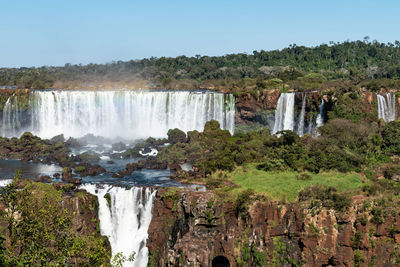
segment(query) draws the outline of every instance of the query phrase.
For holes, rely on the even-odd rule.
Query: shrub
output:
[[[79,166],[75,167],[75,172],[79,173],[84,172],[86,168],[84,167],[86,166]]]
[[[252,195],[254,195],[255,191],[251,189],[247,189],[239,193],[239,195],[238,195],[235,203],[235,207],[237,216],[242,216],[242,218],[247,218],[248,216],[248,209],[247,205],[250,200]]]
[[[299,173],[296,177],[297,180],[311,180],[312,178],[312,177],[309,173],[303,172],[305,173]]]
[[[383,149],[388,152],[395,154],[400,155],[400,120],[396,121],[394,121],[387,123],[382,133],[383,141]]]
[[[307,187],[300,191],[298,196],[298,200],[301,201],[315,200],[319,203],[324,207],[331,209],[331,208],[340,211],[346,210],[345,209],[350,206],[350,198],[343,193],[339,193],[335,187],[319,185],[313,185],[308,187]]]
[[[170,129],[167,134],[168,138],[168,142],[172,144],[181,143],[185,143],[187,139],[186,136],[185,132],[177,128],[173,129]]]

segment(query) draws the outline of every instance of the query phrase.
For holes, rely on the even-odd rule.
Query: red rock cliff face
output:
[[[319,209],[307,209],[296,203],[292,204],[280,205],[276,203],[255,201],[248,209],[248,216],[237,215],[233,203],[223,202],[212,192],[181,192],[176,199],[163,197],[163,190],[159,190],[159,196],[155,202],[152,222],[149,229],[149,239],[147,243],[150,251],[150,262],[157,266],[212,266],[212,260],[221,255],[230,262],[230,266],[393,266],[400,261],[400,222],[399,211],[394,210],[380,222],[376,217],[377,208],[371,213],[371,206],[367,207],[368,200],[362,196],[354,198],[352,206],[348,211],[340,213],[333,210]]]
[[[257,90],[257,95],[253,95],[249,93],[247,94],[241,94],[237,96],[236,101],[236,122],[250,121],[254,121],[257,111],[262,109],[265,110],[275,110],[280,94],[279,90],[264,90],[261,96]]]

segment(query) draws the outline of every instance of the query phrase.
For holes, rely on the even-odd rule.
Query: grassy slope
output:
[[[319,184],[330,186],[335,186],[339,191],[350,190],[354,190],[360,188],[362,184],[361,176],[355,173],[344,173],[332,172],[315,174],[311,174],[312,178],[309,180],[299,180],[295,177],[299,174],[293,171],[277,172],[266,172],[261,170],[257,170],[254,165],[250,165],[243,169],[242,167],[238,168],[230,174],[228,174],[229,178],[237,184],[241,186],[241,188],[236,190],[247,189],[252,189],[257,192],[264,193],[269,197],[276,200],[280,200],[285,199],[289,201],[295,201],[300,190],[308,185]]]

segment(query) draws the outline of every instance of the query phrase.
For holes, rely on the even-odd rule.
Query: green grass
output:
[[[318,184],[336,187],[339,191],[352,190],[358,190],[363,184],[360,175],[355,173],[347,173],[331,172],[315,174],[311,174],[311,180],[299,180],[295,177],[299,174],[293,171],[275,172],[266,172],[261,170],[257,170],[254,165],[250,165],[244,168],[240,167],[228,175],[227,177],[242,187],[233,190],[252,189],[259,193],[263,193],[273,200],[282,200],[295,201],[297,197],[298,193],[301,189],[310,185]]]

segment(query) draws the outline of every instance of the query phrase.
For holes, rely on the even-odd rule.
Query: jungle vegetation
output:
[[[204,86],[234,90],[243,90],[247,87],[262,88],[281,87],[285,84],[294,89],[309,89],[313,87],[330,86],[338,81],[349,81],[353,85],[364,86],[374,89],[384,86],[392,87],[399,85],[400,71],[400,42],[388,43],[381,43],[375,40],[371,42],[368,36],[364,40],[337,42],[331,42],[313,47],[300,46],[293,44],[281,50],[265,51],[255,51],[251,54],[230,54],[222,56],[205,56],[197,55],[193,57],[181,56],[173,58],[169,57],[153,57],[139,60],[119,61],[103,64],[74,65],[70,64],[60,67],[4,68],[0,69],[0,85],[15,85],[21,88],[32,88],[36,89],[51,88],[75,82],[83,82],[87,85],[93,82],[122,81],[129,83],[139,80],[145,81],[159,88],[181,88],[192,89]]]

